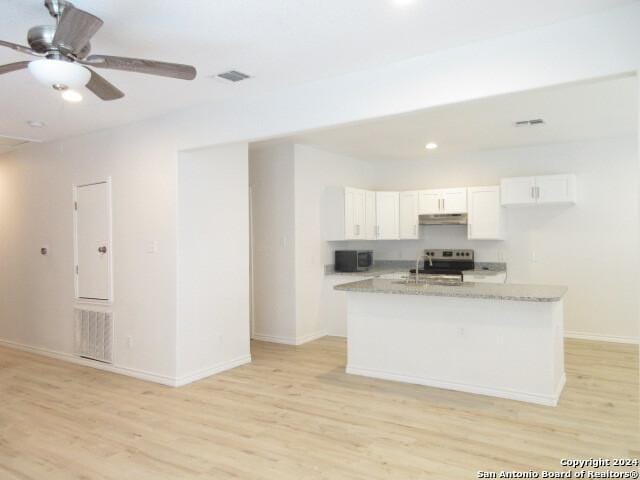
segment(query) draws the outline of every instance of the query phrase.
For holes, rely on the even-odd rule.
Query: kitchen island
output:
[[[336,290],[347,292],[348,318],[348,348],[347,373],[500,397],[548,405],[556,405],[565,383],[563,336],[563,299],[567,291],[566,287],[530,285],[465,283],[456,285],[447,285],[375,278],[335,286]]]

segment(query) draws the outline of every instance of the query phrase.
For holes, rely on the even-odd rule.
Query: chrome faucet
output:
[[[421,254],[423,255],[419,255],[416,261],[416,272],[415,283],[417,284],[419,283],[419,279],[420,261],[424,259],[428,260],[430,268],[431,267],[433,267],[433,263],[431,255],[425,254]]]

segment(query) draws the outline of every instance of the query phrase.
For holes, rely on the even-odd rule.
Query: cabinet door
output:
[[[441,207],[441,213],[450,214],[463,213],[467,212],[467,188],[456,188],[454,189],[449,189],[441,190],[441,196],[442,200]]]
[[[419,214],[437,214],[441,213],[441,190],[424,190],[419,192]]]
[[[419,238],[418,218],[418,210],[419,196],[418,192],[401,192],[399,197],[400,211],[400,238],[405,239],[415,239]]]
[[[345,231],[344,235],[345,239],[356,239],[356,220],[354,215],[355,211],[355,189],[346,188],[344,193],[345,197],[344,204],[344,211]]]
[[[473,187],[468,189],[468,238],[489,240],[502,239],[503,235],[502,220],[502,207],[500,201],[500,186],[490,186],[488,187]]]
[[[369,240],[376,240],[376,193],[372,191],[365,191],[365,204],[364,237]]]
[[[567,174],[562,175],[552,175],[536,177],[536,191],[537,203],[542,204],[552,204],[575,203],[575,175]]]
[[[354,239],[366,239],[366,194],[365,190],[355,189],[353,191],[353,208],[354,230]]]
[[[399,192],[376,192],[376,206],[377,228],[377,239],[399,239]]]
[[[501,199],[502,205],[530,205],[536,203],[535,196],[535,191],[536,181],[535,177],[513,177],[511,178],[505,178],[501,180]]]

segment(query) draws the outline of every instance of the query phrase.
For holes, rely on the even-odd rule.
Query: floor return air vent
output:
[[[112,312],[99,311],[75,308],[74,311],[75,318],[76,346],[76,353],[78,356],[103,362],[112,363],[113,326],[113,316]]]

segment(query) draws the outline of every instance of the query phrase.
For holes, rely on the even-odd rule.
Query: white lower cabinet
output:
[[[328,335],[332,336],[347,337],[347,301],[345,292],[334,290],[334,286],[355,281],[365,280],[372,277],[356,275],[327,275],[324,279],[319,312],[320,320],[325,327]]]
[[[501,284],[506,283],[506,272],[488,272],[484,273],[481,271],[475,271],[468,273],[463,273],[463,281],[466,283],[490,283]]]
[[[399,192],[376,192],[376,238],[382,240],[391,240],[400,238],[399,205]]]
[[[407,192],[401,192],[399,198],[399,212],[400,220],[399,235],[401,239],[419,239],[419,192],[413,191],[409,191]]]
[[[501,190],[499,186],[487,186],[485,187],[470,187],[468,190],[468,238],[478,240],[500,240],[504,239],[504,217],[500,197]]]

